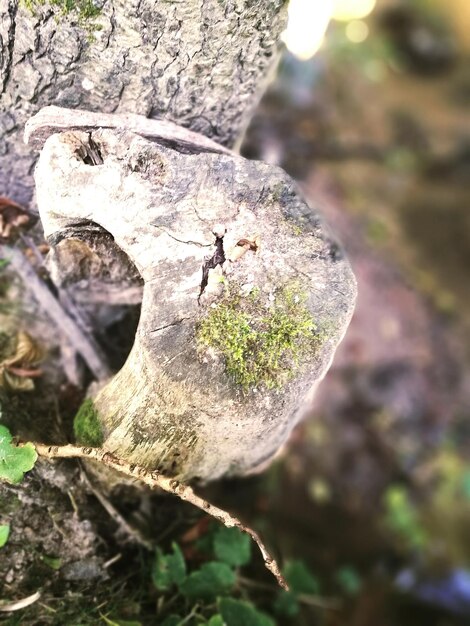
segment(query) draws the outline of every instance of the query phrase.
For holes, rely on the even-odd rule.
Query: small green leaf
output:
[[[4,426],[0,424],[0,478],[11,483],[18,483],[23,479],[24,473],[32,469],[37,459],[37,454],[34,447],[30,442],[21,447],[17,447],[11,443],[12,437],[9,430]]]
[[[287,563],[284,569],[284,575],[288,583],[291,590],[292,591],[297,594],[319,594],[319,585],[317,580],[303,562],[298,560]]]
[[[173,584],[180,585],[186,577],[186,564],[183,555],[177,543],[172,543],[173,554],[164,555],[161,550],[157,547],[156,555],[152,571],[152,579],[156,588],[161,591],[167,591]]]
[[[62,564],[62,560],[60,558],[46,555],[43,555],[41,558],[44,563],[52,569],[55,570],[59,570]]]
[[[205,599],[210,600],[229,591],[234,585],[236,581],[236,575],[227,564],[218,562],[210,562],[201,566],[199,570],[192,573],[186,578],[180,586],[181,593],[186,597],[193,600],[198,599]]]
[[[220,614],[216,614],[211,617],[208,622],[208,626],[224,626],[224,622],[223,618]]]
[[[338,583],[346,594],[351,595],[356,595],[359,593],[362,586],[362,581],[360,576],[354,568],[350,567],[344,567],[337,571],[336,579]]]
[[[237,527],[228,528],[222,525],[217,531],[214,538],[214,548],[215,556],[221,561],[233,566],[241,566],[246,564],[250,561],[251,555],[251,539],[247,534],[242,532]]]
[[[229,598],[222,598],[219,602],[219,609],[226,626],[275,626],[275,622],[269,617],[263,613],[259,612],[251,603]]]
[[[291,591],[281,591],[274,604],[274,608],[275,612],[281,615],[288,617],[295,617],[299,613],[300,607],[296,597],[295,593]]]
[[[194,542],[194,545],[197,550],[204,553],[208,555],[213,555],[213,543],[215,534],[219,528],[219,524],[210,523],[207,531],[199,538]]]
[[[4,546],[6,543],[8,539],[10,532],[10,525],[8,524],[6,525],[0,525],[0,548]]]

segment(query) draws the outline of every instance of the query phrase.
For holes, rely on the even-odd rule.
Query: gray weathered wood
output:
[[[43,227],[51,244],[61,245],[72,232],[75,237],[92,222],[112,236],[116,246],[125,253],[144,281],[142,311],[134,346],[125,365],[97,395],[94,402],[105,433],[104,447],[122,458],[187,479],[193,478],[214,479],[224,475],[245,474],[258,469],[273,457],[310,404],[313,392],[330,365],[335,350],[348,325],[354,306],[356,287],[351,268],[321,222],[318,212],[307,205],[293,182],[281,169],[233,155],[198,152],[188,154],[154,143],[127,131],[103,129],[90,132],[72,131],[51,136],[44,145],[36,171],[37,195]],[[318,340],[308,351],[293,378],[273,390],[260,383],[243,391],[226,372],[226,360],[217,350],[198,343],[198,326],[232,292],[240,293],[240,313],[248,306],[250,294],[259,289],[260,315],[269,314],[281,286],[294,284],[307,296],[306,306],[319,330]],[[216,236],[222,237],[226,261],[208,272],[208,284],[201,297],[202,267],[216,250]],[[98,166],[82,160],[92,144],[102,157]],[[239,240],[258,242],[236,260]]]
[[[201,134],[191,131],[171,122],[163,120],[148,119],[140,115],[130,114],[115,114],[97,113],[75,109],[70,109],[54,106],[43,107],[39,112],[26,122],[24,137],[25,143],[36,149],[40,150],[49,136],[55,133],[70,130],[95,130],[99,128],[106,128],[120,130],[128,130],[148,139],[162,142],[166,142],[194,150],[230,154],[231,151]]]

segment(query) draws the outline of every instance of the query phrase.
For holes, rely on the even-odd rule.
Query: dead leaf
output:
[[[17,337],[17,343],[15,353],[9,358],[4,360],[0,365],[8,366],[22,366],[35,364],[40,362],[44,357],[44,350],[39,345],[36,340],[31,337],[26,331],[19,331]]]
[[[3,372],[2,380],[0,382],[0,386],[2,386],[9,390],[17,392],[20,391],[24,392],[34,390],[34,381],[30,378],[19,377],[11,373],[5,368]]]
[[[13,391],[30,391],[34,389],[34,383],[33,379],[42,375],[42,371],[32,366],[41,361],[44,357],[44,351],[34,339],[29,334],[24,331],[18,332],[16,349],[13,355],[0,362],[0,387],[4,387]]]
[[[246,252],[251,251],[257,253],[259,252],[261,240],[260,235],[255,235],[249,237],[240,239],[237,243],[232,249],[229,253],[227,257],[231,262],[235,262],[241,258]]]
[[[37,218],[33,213],[6,197],[0,196],[0,243],[7,244],[11,243],[17,238],[21,231],[33,226]]]

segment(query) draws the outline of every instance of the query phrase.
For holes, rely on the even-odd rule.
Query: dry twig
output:
[[[154,546],[151,541],[145,539],[138,530],[132,527],[108,499],[104,494],[94,487],[82,467],[81,478],[93,494],[110,516],[114,520],[121,530],[125,532],[130,539],[146,548],[148,550],[153,550]]]
[[[275,577],[279,585],[285,589],[289,588],[281,573],[277,562],[270,554],[258,534],[250,528],[242,524],[240,520],[224,510],[213,505],[196,494],[191,487],[171,478],[165,476],[157,470],[150,471],[139,465],[127,462],[100,448],[95,448],[73,445],[51,446],[43,444],[33,443],[39,456],[50,458],[82,458],[97,461],[127,476],[140,480],[151,488],[159,488],[175,495],[181,499],[190,503],[216,519],[228,527],[236,527],[241,531],[249,535],[258,546],[263,558],[266,567]]]

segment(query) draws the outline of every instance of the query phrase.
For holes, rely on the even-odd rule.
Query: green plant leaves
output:
[[[213,546],[215,555],[218,560],[235,567],[247,564],[251,558],[251,539],[247,534],[242,532],[237,527],[228,528],[223,526],[217,529],[214,537]]]
[[[0,424],[0,479],[14,484],[18,483],[23,479],[24,473],[32,469],[37,459],[37,454],[34,447],[30,442],[18,448],[12,444],[12,436],[9,430],[4,426]]]
[[[287,563],[283,571],[285,577],[290,587],[290,591],[282,591],[277,598],[274,605],[275,610],[278,614],[290,617],[296,616],[300,610],[300,606],[297,597],[300,594],[306,594],[315,595],[319,593],[319,585],[317,580],[304,563],[298,559]]]
[[[336,580],[344,592],[349,595],[357,595],[360,591],[362,587],[362,582],[361,578],[358,573],[354,568],[345,566],[338,570],[336,574]]]
[[[0,548],[4,546],[6,543],[8,539],[10,532],[10,525],[8,524],[6,525],[0,525]]]
[[[229,598],[222,598],[219,602],[219,610],[226,626],[275,626],[275,622],[271,618],[257,610],[251,603]]]
[[[319,585],[317,580],[303,562],[299,560],[295,560],[286,564],[284,571],[284,575],[288,583],[291,590],[292,591],[298,594],[318,594],[319,590]]]
[[[300,610],[300,606],[295,593],[291,591],[281,591],[274,603],[274,608],[275,612],[281,615],[289,617],[294,617],[298,614]]]
[[[177,544],[173,542],[172,547],[173,553],[166,555],[157,547],[156,555],[151,574],[153,583],[158,590],[163,591],[170,589],[172,585],[179,585],[186,579],[186,564],[181,550]]]
[[[183,595],[189,599],[194,600],[199,599],[208,600],[216,598],[217,596],[228,592],[235,584],[236,580],[236,576],[232,569],[225,563],[215,562],[216,561],[202,564],[200,569],[190,574],[183,582],[180,586],[180,590]]]
[[[425,546],[428,539],[426,532],[422,525],[416,509],[406,489],[398,485],[389,487],[385,494],[384,500],[386,512],[385,522],[388,528],[403,538],[406,543],[414,548],[421,549]]]
[[[184,557],[178,545],[173,543],[171,553],[165,554],[158,548],[151,572],[153,583],[160,592],[170,591],[171,598],[177,602],[171,608],[176,608],[179,614],[173,613],[167,614],[163,609],[161,626],[180,626],[184,623],[192,624],[191,616],[195,616],[196,621],[201,619],[209,626],[275,626],[273,620],[259,611],[249,602],[235,600],[231,595],[237,582],[236,568],[248,563],[251,556],[251,538],[236,528],[219,527],[211,529],[207,534],[204,544],[206,551],[217,559],[202,564],[195,570],[188,574]],[[214,602],[217,601],[217,611],[214,615]],[[163,599],[162,607],[166,606]]]

